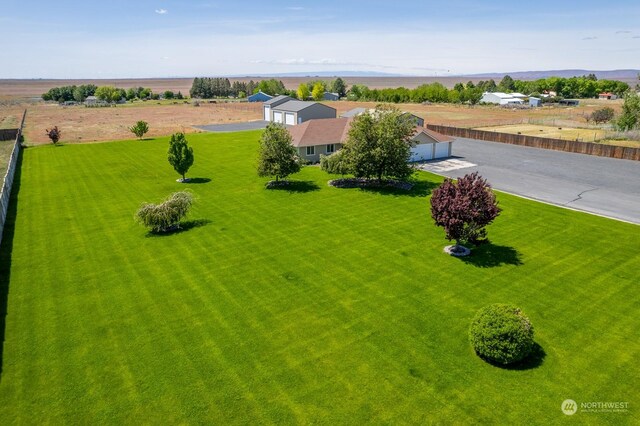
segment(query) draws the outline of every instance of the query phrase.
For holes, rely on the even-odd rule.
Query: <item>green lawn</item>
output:
[[[167,139],[29,148],[24,151],[18,191],[0,255],[0,309],[7,308],[0,382],[0,418],[3,423],[141,424],[207,423],[234,424],[293,423],[345,424],[450,423],[548,424],[567,421],[620,424],[636,422],[639,416],[640,300],[638,289],[640,227],[499,194],[503,213],[488,230],[492,244],[466,261],[443,255],[444,233],[429,219],[427,193],[441,178],[423,173],[415,196],[327,187],[328,175],[310,166],[293,178],[306,182],[294,192],[267,190],[255,171],[258,131],[217,135],[189,135],[197,159],[188,176],[212,180],[196,184],[179,184],[166,159]],[[521,369],[501,369],[483,362],[473,352],[466,337],[469,324],[477,309],[497,301],[520,305],[535,325],[539,357]],[[173,191],[189,187],[198,199],[184,231],[170,236],[150,236],[132,218],[142,201],[158,202]],[[561,402],[569,398],[578,401],[629,401],[628,414],[579,413],[569,418],[560,411]]]

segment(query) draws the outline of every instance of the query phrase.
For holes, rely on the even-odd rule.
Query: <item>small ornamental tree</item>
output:
[[[58,142],[61,136],[61,132],[56,125],[54,127],[50,129],[46,129],[46,133],[47,135],[54,145]]]
[[[261,138],[257,171],[259,176],[263,177],[274,176],[277,181],[301,170],[301,162],[296,149],[292,144],[292,138],[289,132],[283,125],[276,123],[270,123],[263,133]]]
[[[463,241],[475,244],[486,237],[485,227],[491,223],[499,214],[501,210],[498,205],[489,183],[477,173],[467,174],[456,182],[448,178],[437,188],[433,192],[431,199],[431,214],[437,226],[444,227],[447,239],[456,241],[455,253]]]
[[[135,219],[140,223],[152,231],[157,233],[170,231],[179,228],[179,224],[181,219],[186,216],[193,202],[193,195],[188,192],[182,191],[171,194],[164,202],[157,204],[146,203],[142,205],[135,215]]]
[[[518,308],[512,305],[504,304],[493,304],[479,310],[472,321],[469,331],[469,340],[476,353],[483,359],[502,365],[506,365],[521,361],[531,353],[534,345],[534,329],[528,317]]]
[[[169,142],[168,159],[169,163],[173,166],[174,170],[182,176],[181,182],[186,182],[186,173],[193,164],[194,160],[193,149],[189,147],[186,139],[184,133],[177,133],[172,135]]]
[[[129,128],[130,131],[140,139],[148,132],[149,128],[148,123],[145,121],[140,120],[134,125],[130,127]]]
[[[594,111],[588,116],[587,121],[592,121],[596,124],[604,123],[611,121],[614,117],[614,110],[609,107],[605,107]]]

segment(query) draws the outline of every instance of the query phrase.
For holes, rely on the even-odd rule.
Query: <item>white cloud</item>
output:
[[[165,9],[157,9],[156,8],[155,13],[162,15],[166,14],[169,12]]]
[[[298,6],[291,6],[284,9],[294,11],[299,11],[304,10],[304,7]]]
[[[617,34],[627,34],[631,33],[631,31],[625,30],[621,30],[614,32]]]
[[[594,36],[590,36],[588,37],[583,37],[582,40],[595,40],[598,38]]]

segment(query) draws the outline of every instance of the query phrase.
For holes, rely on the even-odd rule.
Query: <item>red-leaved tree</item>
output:
[[[476,244],[480,240],[486,237],[486,227],[498,216],[501,210],[498,206],[493,192],[489,183],[475,172],[464,176],[456,182],[448,178],[433,192],[431,199],[431,214],[437,226],[444,227],[448,241],[455,240],[457,246],[464,242]]]
[[[53,143],[54,144],[55,144],[59,141],[62,132],[59,130],[57,126],[55,126],[51,129],[46,129],[46,133],[47,135]]]

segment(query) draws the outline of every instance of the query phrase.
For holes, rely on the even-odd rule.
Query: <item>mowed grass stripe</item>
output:
[[[10,422],[193,423],[394,423],[521,422],[523,417],[549,423],[565,418],[558,406],[565,398],[637,400],[633,362],[640,354],[640,344],[627,334],[638,327],[635,274],[640,265],[638,227],[498,194],[504,214],[490,228],[491,248],[500,254],[476,256],[475,264],[443,255],[444,235],[429,219],[428,197],[328,188],[328,175],[310,166],[294,177],[318,186],[307,192],[266,191],[264,179],[254,176],[258,131],[239,134],[189,136],[197,157],[189,176],[212,179],[207,183],[186,185],[175,182],[177,175],[166,162],[167,139],[27,149],[25,153],[12,255],[9,302],[0,387],[0,414]],[[512,302],[522,307],[535,324],[538,342],[548,354],[540,367],[521,371],[497,369],[476,358],[467,341],[467,327],[478,307],[497,302]],[[142,201],[157,202],[173,191],[188,188],[198,198],[189,218],[200,225],[170,236],[152,237],[132,219]],[[424,187],[435,187],[442,179],[423,173],[418,176]],[[610,417],[608,422],[629,423],[632,417]]]

